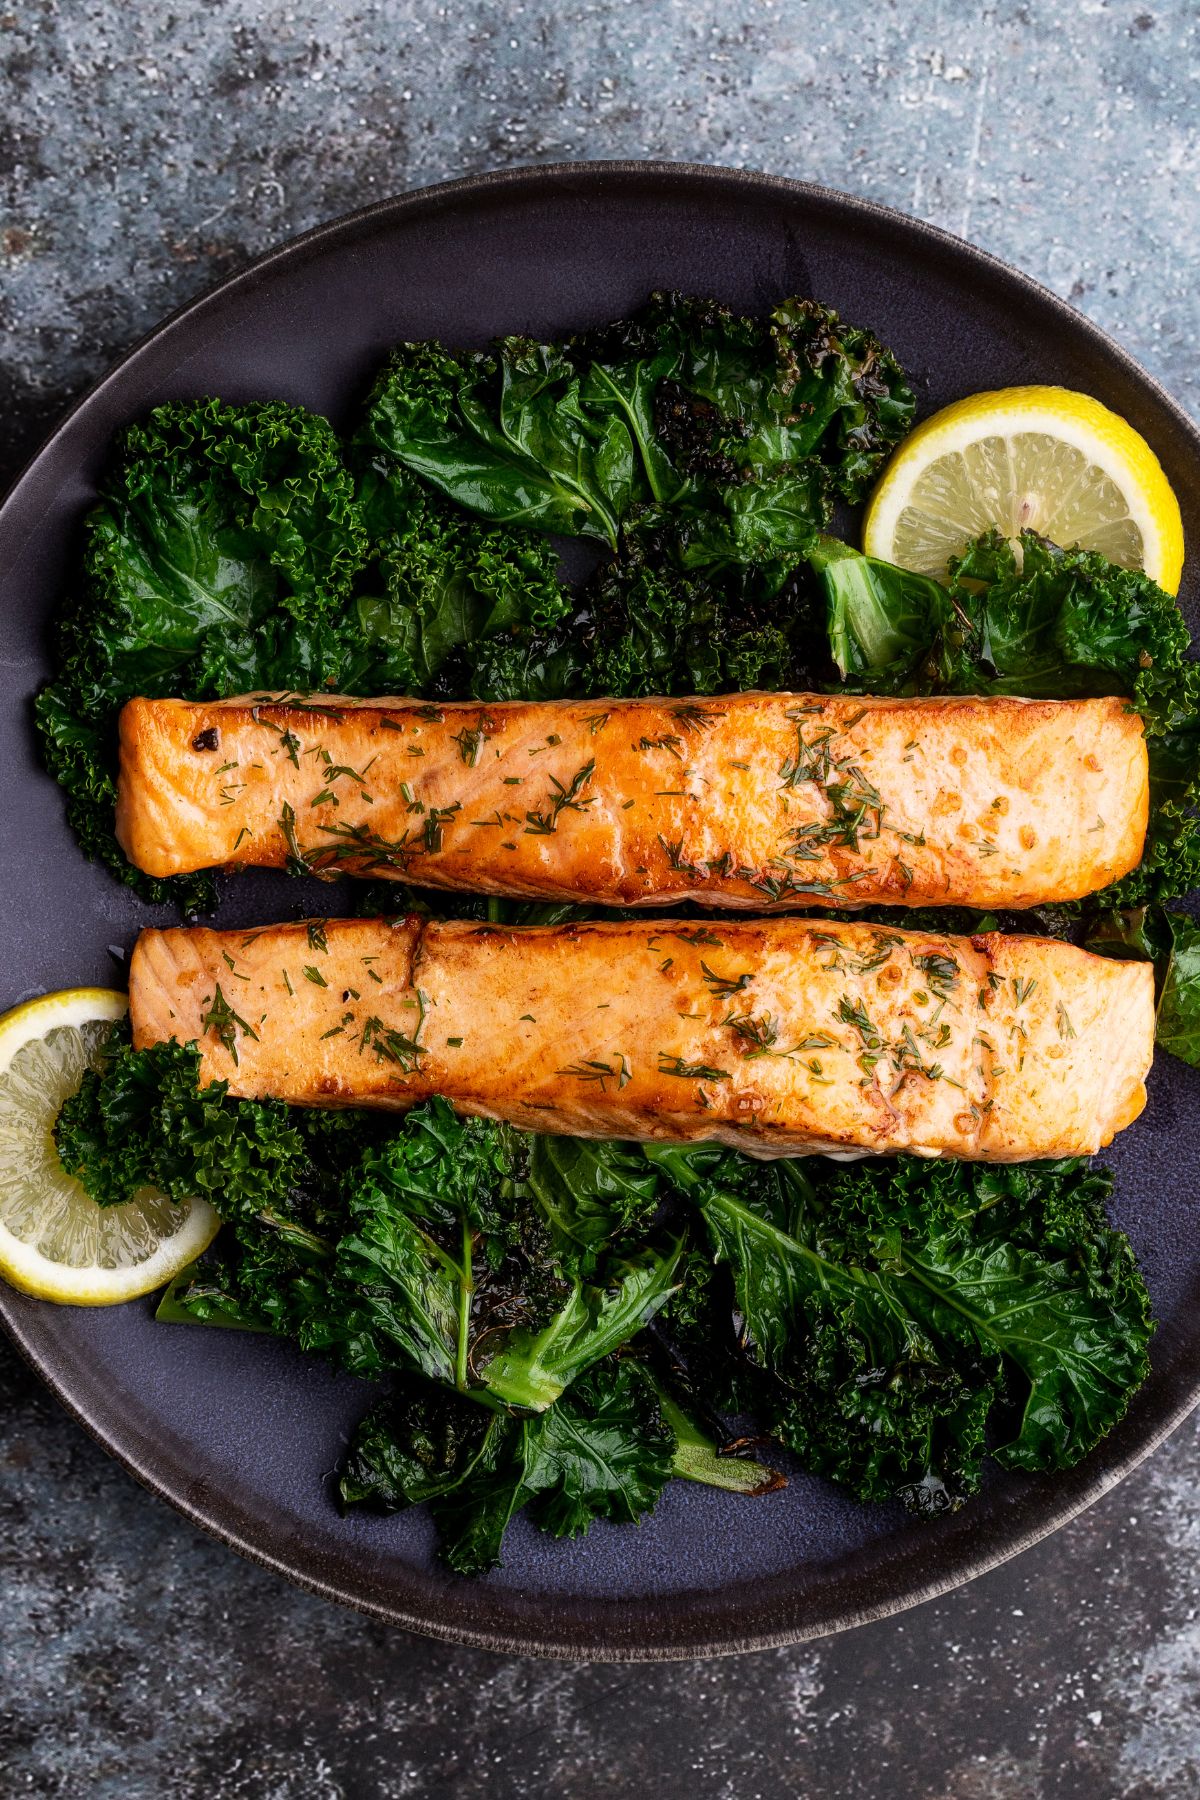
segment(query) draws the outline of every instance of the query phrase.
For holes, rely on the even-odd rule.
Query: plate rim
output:
[[[26,1314],[23,1297],[0,1284],[0,1321],[18,1352],[72,1418],[144,1487],[209,1536],[309,1593],[434,1640],[500,1653],[571,1661],[661,1662],[782,1648],[897,1615],[993,1570],[1070,1523],[1136,1469],[1200,1405],[1200,1373],[1173,1398],[1154,1426],[1085,1478],[1082,1466],[1052,1476],[1059,1497],[1031,1524],[1000,1522],[990,1546],[951,1556],[933,1579],[906,1585],[902,1591],[751,1631],[737,1629],[746,1601],[724,1599],[715,1607],[694,1604],[713,1597],[695,1589],[667,1598],[609,1602],[601,1619],[595,1602],[585,1603],[586,1620],[571,1621],[579,1602],[567,1598],[538,1628],[518,1617],[505,1629],[471,1620],[472,1581],[446,1581],[414,1566],[406,1571],[405,1588],[375,1599],[288,1559],[287,1552],[257,1538],[223,1507],[223,1497],[159,1467],[135,1442],[116,1442],[88,1398],[75,1397],[39,1350],[41,1308]],[[286,264],[301,265],[313,255],[408,216],[540,189],[674,183],[682,190],[742,188],[841,219],[858,218],[870,229],[928,242],[942,256],[990,277],[1009,291],[1068,322],[1073,334],[1153,397],[1200,457],[1200,429],[1175,397],[1111,336],[1046,285],[964,238],[870,198],[816,183],[749,169],[662,159],[604,159],[520,165],[401,191],[320,223],[253,258],[245,267],[208,285],[143,334],[56,418],[0,497],[0,529],[19,511],[23,488],[82,411],[167,337]],[[694,1603],[686,1612],[674,1610],[687,1598]]]

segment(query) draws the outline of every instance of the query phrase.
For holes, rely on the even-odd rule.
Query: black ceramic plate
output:
[[[5,925],[4,1006],[45,989],[120,980],[110,947],[125,950],[153,914],[77,853],[52,782],[35,768],[28,699],[46,673],[45,636],[80,518],[115,430],[163,399],[216,394],[233,401],[281,396],[343,420],[392,341],[430,336],[469,346],[510,330],[552,335],[624,314],[657,286],[684,289],[757,310],[787,294],[813,295],[879,332],[913,377],[923,413],[975,389],[1046,380],[1093,392],[1131,421],[1156,448],[1179,497],[1190,542],[1200,537],[1200,436],[1163,392],[1110,342],[1050,293],[960,241],[865,202],[786,181],[705,168],[643,164],[598,164],[523,171],[444,186],[384,203],[316,231],[268,257],[167,322],[111,372],[64,421],[19,480],[0,513],[0,570],[4,570],[0,756],[12,802],[0,856]],[[1061,1525],[1120,1479],[1182,1419],[1200,1396],[1200,1187],[1193,1129],[1200,1075],[1165,1057],[1154,1070],[1148,1111],[1116,1144],[1117,1216],[1142,1258],[1159,1322],[1151,1377],[1123,1423],[1083,1466],[1057,1478],[996,1477],[975,1504],[935,1525],[911,1523],[897,1508],[859,1506],[821,1483],[798,1477],[783,1494],[753,1502],[676,1482],[641,1528],[594,1527],[585,1540],[556,1543],[518,1521],[508,1535],[505,1569],[477,1582],[450,1577],[433,1562],[433,1532],[424,1514],[342,1519],[331,1498],[330,1472],[364,1400],[362,1386],[279,1344],[233,1333],[155,1325],[150,1301],[102,1311],[55,1309],[0,1288],[0,1316],[63,1403],[141,1480],[233,1547],[316,1591],[430,1635],[516,1652],[605,1659],[678,1657],[760,1647],[815,1636],[906,1607],[982,1572]],[[273,875],[234,884],[220,914],[228,925],[331,909]]]

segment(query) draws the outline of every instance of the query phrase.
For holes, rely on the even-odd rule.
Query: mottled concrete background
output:
[[[63,404],[162,314],[264,248],[344,209],[403,188],[511,163],[618,155],[719,161],[829,182],[918,213],[1024,266],[1110,329],[1195,411],[1199,299],[1197,6],[1058,0],[982,6],[970,0],[711,0],[367,5],[123,4],[117,0],[23,0],[0,18],[0,395],[0,460],[15,466]],[[512,1661],[420,1643],[303,1596],[203,1539],[118,1471],[0,1346],[0,1661],[0,1791],[120,1800],[245,1796],[253,1800],[650,1795],[736,1800],[778,1795],[855,1800],[1189,1800],[1200,1790],[1197,1433],[1187,1428],[1103,1505],[1019,1562],[920,1612],[818,1645],[712,1665],[588,1669]]]

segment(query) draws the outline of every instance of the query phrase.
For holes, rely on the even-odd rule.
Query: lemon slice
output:
[[[864,523],[864,550],[870,555],[940,578],[970,539],[993,527],[1014,540],[1028,527],[1061,546],[1095,550],[1124,567],[1143,570],[1172,595],[1177,592],[1184,558],[1180,508],[1159,462],[1144,439],[1120,417],[1088,395],[1053,386],[1029,386],[976,394],[949,406],[921,424],[896,451],[874,492]]]
[[[220,1220],[203,1199],[178,1206],[148,1187],[118,1206],[101,1208],[62,1166],[53,1141],[52,1129],[63,1101],[78,1089],[85,1069],[96,1066],[111,1025],[128,1010],[125,995],[100,989],[75,989],[38,998],[0,1017],[0,1276],[30,1295],[67,1304],[96,1306],[117,1303],[149,1292],[166,1282],[210,1243]]]

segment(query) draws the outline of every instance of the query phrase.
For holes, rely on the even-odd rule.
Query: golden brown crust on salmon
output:
[[[406,1108],[439,1093],[458,1108],[543,1132],[642,1139],[718,1140],[763,1157],[823,1149],[906,1152],[996,1161],[1095,1153],[1141,1112],[1153,1047],[1154,1002],[1151,966],[1103,959],[1057,941],[994,935],[965,938],[810,920],[592,923],[523,928],[408,918],[396,920],[301,922],[241,933],[194,929],[143,932],[131,963],[130,1001],[135,1043],[199,1040],[204,1080],[227,1079],[234,1094],[308,1104]]]
[[[430,704],[404,700],[132,700],[121,713],[118,837],[133,863],[158,877],[212,867],[289,865],[495,894],[650,907],[686,897],[716,907],[761,911],[779,907],[948,904],[1017,907],[1082,897],[1133,869],[1142,856],[1148,809],[1148,769],[1141,720],[1119,699],[1032,701],[1003,697],[884,698],[743,693],[718,699]]]

